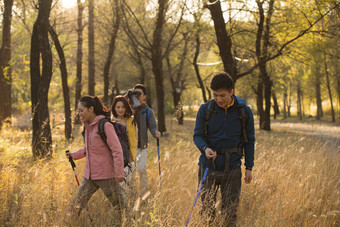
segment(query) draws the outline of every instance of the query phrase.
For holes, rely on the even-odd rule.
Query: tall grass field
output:
[[[340,226],[340,126],[323,123],[308,122],[286,122],[274,121],[270,132],[256,129],[255,166],[253,170],[253,180],[251,184],[242,184],[241,200],[238,209],[238,226]],[[75,151],[84,145],[80,134],[81,126],[74,130],[75,139],[70,143],[65,142],[62,127],[53,129],[54,152],[51,160],[33,160],[31,149],[31,132],[7,126],[2,129],[0,137],[0,226],[112,226],[115,218],[115,211],[100,189],[94,194],[79,218],[70,224],[65,214],[69,204],[77,189],[77,184],[70,165],[65,156],[65,150]],[[186,119],[183,125],[177,125],[174,120],[168,122],[169,136],[160,139],[161,184],[159,180],[156,140],[150,138],[148,161],[148,167],[150,192],[131,199],[130,204],[132,211],[129,220],[124,221],[126,226],[184,226],[195,199],[198,185],[197,178],[199,152],[195,146],[192,137],[195,119]],[[189,226],[205,226],[200,216],[200,199],[191,214]],[[76,171],[78,178],[82,178],[86,159],[76,161]],[[219,226],[223,215],[219,211],[213,226]],[[219,200],[215,207],[220,208]]]

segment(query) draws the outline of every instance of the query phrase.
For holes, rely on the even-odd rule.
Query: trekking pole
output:
[[[75,169],[76,166],[74,161],[71,155],[69,155],[69,161],[72,167],[75,178],[77,182],[78,187],[80,184],[76,174]],[[69,152],[69,150],[66,150],[66,154],[70,153]]]
[[[78,178],[76,174],[75,169],[76,166],[74,161],[71,155],[69,157],[69,161],[71,164],[75,178],[77,182],[78,187],[80,184]],[[86,209],[86,211],[88,215],[91,225],[94,226],[93,223],[93,219],[91,217],[87,206],[85,207]],[[69,153],[69,150],[64,151],[67,153],[65,154]]]
[[[160,186],[161,184],[161,171],[160,162],[160,158],[159,143],[159,138],[157,138],[157,144],[158,158],[159,172],[160,182]]]
[[[207,174],[209,170],[208,166],[205,170],[202,180],[200,184],[200,186],[196,197],[192,208],[191,209],[190,213],[185,226],[186,227],[188,226],[191,216],[192,212],[199,197],[203,184],[204,180],[205,181]]]

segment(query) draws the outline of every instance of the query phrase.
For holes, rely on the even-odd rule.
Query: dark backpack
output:
[[[107,142],[107,137],[105,133],[104,126],[105,123],[107,122],[111,123],[114,127],[114,128],[119,140],[122,147],[123,153],[124,163],[124,167],[128,166],[130,162],[130,158],[131,154],[129,140],[126,127],[120,123],[116,122],[113,122],[106,118],[104,118],[99,120],[98,125],[98,133],[103,141],[111,152],[111,150]],[[85,126],[82,133],[83,137],[85,136]]]
[[[246,125],[247,117],[245,111],[245,107],[243,106],[238,106],[237,109],[239,113],[239,118],[241,123],[242,139],[242,146],[243,144],[248,142],[246,130]],[[211,117],[215,112],[214,110],[215,106],[215,104],[214,99],[212,99],[207,102],[208,104],[208,105],[205,116],[204,123],[204,131],[206,137],[208,130],[208,124]]]

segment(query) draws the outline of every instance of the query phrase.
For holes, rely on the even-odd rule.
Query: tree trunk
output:
[[[338,76],[337,78],[337,85],[338,99],[338,104],[340,110],[340,79]]]
[[[32,151],[34,157],[40,158],[52,156],[52,139],[50,125],[50,120],[48,106],[48,94],[52,73],[52,55],[48,37],[49,17],[51,8],[52,0],[39,0],[39,9],[38,16],[33,28],[31,42],[30,63],[31,85],[32,113],[32,124],[33,128],[32,137]],[[42,66],[42,74],[40,71],[40,56],[41,54]]]
[[[232,53],[232,42],[231,38],[228,34],[226,28],[226,24],[223,17],[223,13],[221,8],[221,4],[219,0],[209,0],[209,2],[207,6],[211,13],[212,18],[214,22],[214,26],[217,40],[217,44],[219,48],[219,52],[224,66],[224,71],[230,74],[230,75],[233,79],[235,83],[237,79],[237,76],[236,67]]]
[[[198,32],[196,35],[196,48],[193,61],[193,65],[195,70],[196,77],[198,81],[199,85],[200,90],[201,88],[202,94],[202,95],[204,102],[207,102],[208,100],[206,96],[206,92],[205,87],[201,78],[198,65],[197,62],[198,57],[200,52],[200,37]]]
[[[185,89],[185,84],[184,86],[185,80],[185,76],[183,76],[183,71],[185,62],[187,58],[188,50],[188,46],[189,40],[187,36],[189,34],[185,33],[183,35],[184,44],[183,51],[181,55],[179,60],[180,60],[178,67],[178,69],[176,73],[170,73],[170,79],[172,90],[174,104],[174,108],[176,109],[181,101],[181,95]],[[167,60],[169,61],[168,65],[170,65],[170,61],[169,56],[167,56]],[[177,74],[174,77],[173,74]]]
[[[12,79],[10,63],[11,57],[11,30],[12,14],[13,0],[7,0],[3,2],[4,8],[2,26],[3,30],[2,31],[2,43],[0,51],[0,101],[1,105],[0,112],[0,130],[3,120],[11,117],[11,95]]]
[[[289,85],[289,98],[287,104],[287,108],[288,112],[287,110],[288,116],[289,118],[291,115],[291,105],[292,101],[291,100],[292,96],[291,91],[292,93],[292,86],[290,82]]]
[[[136,48],[135,53],[137,58],[136,62],[139,68],[140,74],[140,83],[143,84],[145,83],[146,79],[146,69],[145,69],[142,56],[138,50]]]
[[[271,19],[273,11],[274,0],[270,0],[266,19],[263,7],[263,2],[258,1],[256,2],[258,6],[260,19],[259,20],[257,33],[256,40],[256,56],[259,63],[259,69],[260,73],[259,77],[262,79],[264,87],[265,106],[265,110],[262,119],[260,114],[260,128],[268,131],[271,130],[270,125],[271,93],[272,82],[267,72],[266,67],[268,52],[268,48],[270,44],[269,39],[270,41],[270,33]]]
[[[78,113],[76,110],[78,109],[78,103],[81,97],[82,85],[82,67],[83,47],[83,27],[82,20],[83,16],[84,6],[81,0],[77,0],[78,11],[77,24],[77,34],[78,38],[77,43],[77,58],[76,63],[77,67],[76,76],[76,82],[75,101],[75,105],[74,110],[76,111],[75,118],[74,124],[81,124],[80,118]]]
[[[146,102],[149,107],[152,108],[152,101],[151,96],[152,98],[151,91],[152,93],[151,88],[151,77],[149,76],[144,79],[146,79],[145,81],[147,94],[148,94],[146,98]],[[157,95],[157,92],[156,93]]]
[[[327,87],[329,95],[331,106],[332,118],[332,122],[335,122],[335,113],[333,105],[333,99],[331,89],[329,75],[328,70],[327,59],[325,55],[324,56],[324,64],[326,77]]]
[[[64,103],[65,121],[65,136],[68,141],[72,138],[72,129],[70,99],[68,81],[68,76],[65,57],[64,52],[60,43],[59,40],[57,33],[55,31],[52,26],[49,26],[49,32],[53,40],[60,60],[60,64],[59,66],[61,71],[61,75],[63,92]]]
[[[287,119],[287,92],[285,87],[284,95],[283,110],[284,119]]]
[[[317,109],[317,113],[316,117],[319,121],[323,115],[322,105],[321,92],[320,71],[320,67],[317,63],[316,65],[315,75],[315,81],[316,97]]]
[[[340,69],[339,65],[340,66],[338,62],[339,62],[337,57],[335,56],[338,56],[338,46],[336,46],[333,50],[332,64],[334,68],[334,76],[337,82],[337,87],[338,103],[338,115],[340,112]]]
[[[298,81],[297,88],[297,114],[299,118],[299,120],[302,120],[302,112],[301,97],[301,86],[300,81]]]
[[[260,122],[264,122],[264,117],[263,100],[263,83],[262,79],[259,78],[258,80],[257,93],[257,110],[260,121]],[[262,128],[261,124],[260,127],[261,128]]]
[[[163,78],[163,71],[162,58],[163,60],[162,51],[162,34],[165,21],[165,14],[168,1],[166,0],[158,0],[159,7],[157,15],[156,26],[153,35],[153,40],[151,53],[152,55],[152,69],[155,79],[156,92],[157,96],[158,116],[158,130],[162,133],[166,132],[165,115],[165,102]]]
[[[273,96],[272,94],[273,99],[273,103],[274,103],[273,107],[274,111],[274,119],[276,119],[276,116],[280,114],[280,112],[277,99],[276,94],[277,93],[273,91]]]
[[[96,95],[95,94],[95,50],[94,31],[94,0],[88,0],[89,19],[88,20],[88,50],[89,54],[88,59],[88,94],[92,96]]]
[[[269,131],[271,130],[270,123],[270,118],[271,100],[271,92],[272,82],[269,77],[266,71],[266,69],[263,73],[262,71],[262,76],[264,79],[264,87],[265,105],[264,118],[264,122],[260,123],[262,126],[261,130],[262,129]]]
[[[115,48],[115,43],[117,36],[120,24],[120,16],[119,11],[118,0],[115,0],[114,14],[115,13],[116,14],[113,20],[113,23],[114,25],[112,29],[111,39],[110,41],[108,53],[106,61],[104,68],[103,76],[104,78],[104,98],[103,100],[106,106],[108,106],[109,96],[109,74],[110,68],[113,58],[113,56]]]

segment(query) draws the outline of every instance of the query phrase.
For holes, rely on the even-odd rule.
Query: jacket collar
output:
[[[84,123],[85,127],[88,127],[96,124],[100,121],[99,120],[106,118],[105,117],[104,115],[98,115],[94,118],[93,122],[90,123],[86,122]]]

